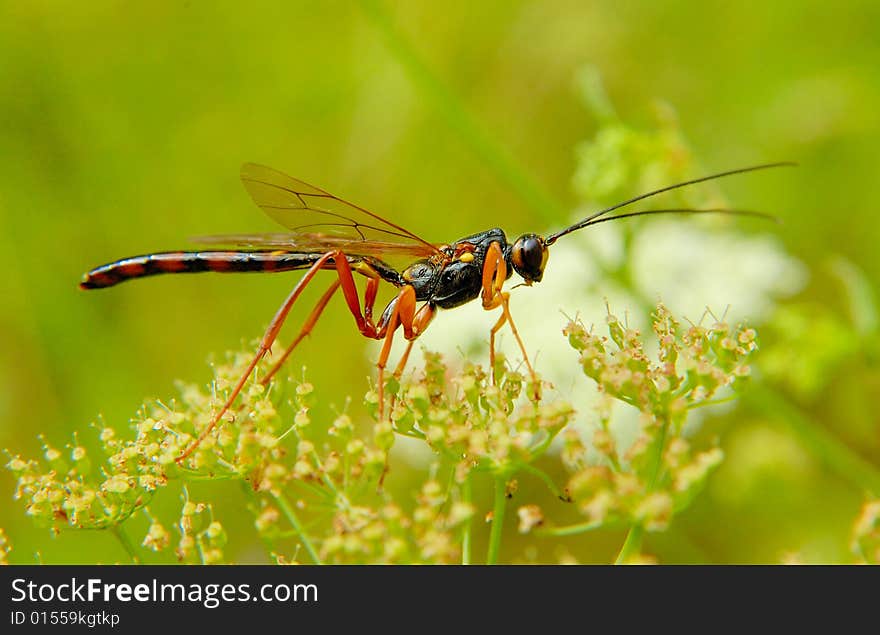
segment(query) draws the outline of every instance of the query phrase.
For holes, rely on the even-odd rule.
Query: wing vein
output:
[[[415,243],[408,249],[413,253],[421,253],[425,255],[442,255],[438,247],[407,230],[357,205],[351,203],[319,188],[267,167],[254,164],[244,164],[242,168],[241,179],[255,203],[265,211],[275,220],[294,232],[298,232],[307,227],[319,228],[323,226],[331,228],[330,232],[344,239],[346,233],[349,240],[370,243],[370,233],[375,233],[406,243]],[[308,213],[314,214],[318,221],[321,216],[334,218],[348,222],[333,223],[309,222]],[[317,234],[310,239],[317,244],[321,239]],[[340,207],[340,211],[333,211],[325,207]],[[375,222],[363,222],[359,215]],[[318,204],[317,199],[328,201],[324,204]],[[302,216],[299,220],[297,212],[301,212]]]

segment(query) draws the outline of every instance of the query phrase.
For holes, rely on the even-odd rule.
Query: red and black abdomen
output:
[[[162,274],[179,273],[220,272],[225,273],[240,272],[280,272],[309,268],[323,255],[319,253],[301,253],[280,251],[261,250],[259,251],[210,251],[188,252],[166,252],[130,257],[100,266],[85,274],[79,286],[84,289],[92,289],[109,287],[130,279]],[[327,263],[327,268],[332,268],[334,264],[331,258]]]

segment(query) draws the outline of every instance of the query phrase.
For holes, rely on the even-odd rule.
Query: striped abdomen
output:
[[[308,268],[321,257],[321,253],[302,253],[273,250],[248,251],[238,251],[165,252],[126,258],[98,267],[85,274],[79,286],[84,289],[91,289],[109,287],[130,279],[169,273],[228,272],[279,272]],[[335,265],[331,259],[327,264],[327,268],[331,268]],[[350,262],[362,259],[349,257]]]

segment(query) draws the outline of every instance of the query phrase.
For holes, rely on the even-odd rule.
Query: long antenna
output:
[[[728,176],[772,168],[796,166],[795,162],[777,162],[746,167],[714,174],[670,185],[632,198],[623,202],[601,210],[587,217],[571,226],[545,237],[545,245],[551,245],[560,237],[592,224],[596,224],[597,219],[615,210],[656,195],[679,188]],[[671,209],[669,213],[690,213],[699,212],[696,210],[673,212]],[[617,216],[613,218],[622,218],[639,214],[639,213]],[[654,214],[663,210],[652,210]],[[758,213],[751,213],[747,215],[761,215]]]
[[[643,215],[666,214],[719,214],[754,217],[779,223],[781,223],[780,219],[772,215],[757,211],[720,208],[695,209],[688,208],[672,208],[666,209],[647,210],[622,214],[608,217],[594,219],[580,227],[586,227],[605,222]]]

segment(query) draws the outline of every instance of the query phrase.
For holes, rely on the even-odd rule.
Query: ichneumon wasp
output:
[[[79,286],[84,289],[106,288],[129,279],[168,273],[306,271],[271,320],[255,355],[221,407],[195,441],[177,459],[186,459],[217,425],[241,391],[257,364],[269,351],[293,305],[320,270],[335,270],[335,277],[308,316],[296,337],[260,382],[267,383],[313,327],[339,288],[362,336],[384,341],[376,364],[379,418],[384,414],[384,376],[394,334],[400,326],[408,344],[393,374],[401,376],[415,339],[424,332],[439,309],[451,309],[480,297],[485,310],[501,309],[500,317],[490,331],[490,369],[495,367],[495,334],[508,323],[534,382],[536,377],[510,312],[509,295],[502,287],[515,271],[527,287],[541,281],[548,261],[549,247],[566,234],[607,221],[654,214],[723,214],[774,219],[766,214],[746,210],[673,208],[644,210],[610,215],[615,211],[658,194],[718,178],[793,164],[784,162],[758,165],[713,174],[656,189],[596,212],[568,227],[547,235],[525,234],[510,243],[501,228],[489,229],[446,244],[431,243],[387,219],[311,185],[264,166],[246,162],[241,169],[241,180],[255,203],[289,231],[285,233],[221,235],[196,238],[196,242],[215,246],[215,250],[163,252],[124,258],[86,272]],[[399,290],[376,321],[372,315],[380,283],[387,282]],[[383,260],[396,255],[415,260],[400,271]],[[362,303],[354,278],[355,272],[367,278]]]

